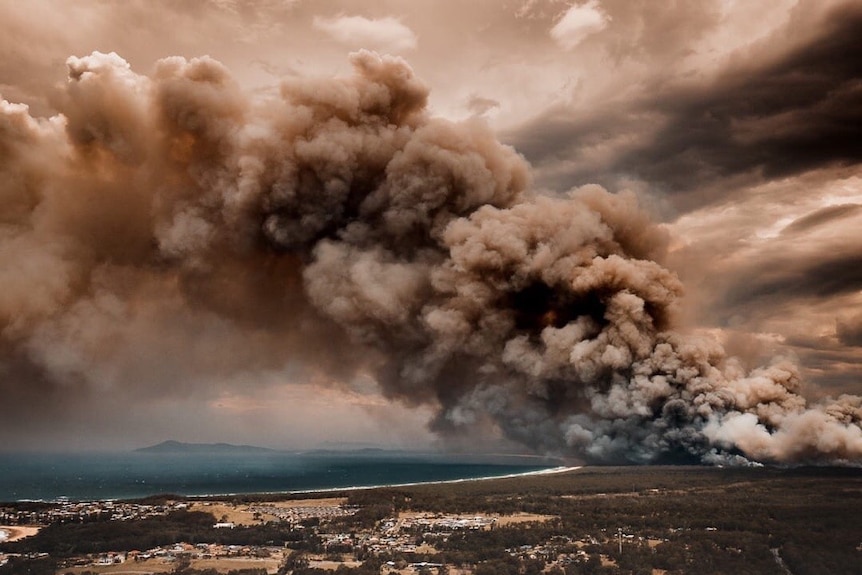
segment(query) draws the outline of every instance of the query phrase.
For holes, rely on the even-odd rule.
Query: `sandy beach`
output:
[[[10,542],[15,541],[32,536],[39,532],[42,527],[24,526],[10,526],[0,525],[0,542]]]
[[[365,486],[355,486],[305,490],[296,490],[284,492],[277,492],[280,494],[306,494],[315,493],[326,494],[336,492],[354,491],[396,487],[411,487],[423,485],[430,485],[453,484],[523,477],[564,473],[574,471],[582,468],[582,466],[560,466],[557,467],[525,472],[491,476],[445,480],[413,482],[405,483],[384,484]]]
[[[384,483],[372,485],[360,485],[313,489],[304,489],[280,491],[270,491],[244,492],[243,495],[271,495],[275,496],[319,494],[323,497],[333,493],[338,493],[386,488],[409,487],[424,485],[431,485],[452,484],[524,477],[565,473],[574,471],[582,468],[582,466],[560,466],[556,467],[510,474],[441,480],[409,482],[403,483]],[[226,492],[195,495],[189,497],[215,500],[225,497],[231,497],[241,494],[236,492]]]

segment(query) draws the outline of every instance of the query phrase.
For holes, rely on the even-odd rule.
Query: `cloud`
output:
[[[632,170],[648,180],[663,183],[676,191],[734,175],[757,171],[767,178],[784,177],[827,165],[856,163],[862,159],[856,127],[862,122],[862,64],[844,55],[857,49],[862,31],[862,9],[847,9],[833,13],[817,37],[772,61],[752,65],[741,64],[723,74],[704,88],[663,94],[654,101],[653,108],[669,120],[647,145],[631,151],[617,160],[619,168]]]
[[[780,232],[783,235],[792,235],[806,232],[817,227],[833,224],[840,224],[841,220],[852,217],[857,216],[862,207],[860,204],[841,204],[822,208],[795,220]]]
[[[857,314],[852,317],[845,319],[839,319],[837,322],[837,334],[841,342],[849,346],[862,347],[862,314]]]
[[[862,212],[858,207],[862,198],[862,182],[849,168],[846,172],[824,169],[801,176],[737,189],[731,199],[690,212],[668,226],[674,238],[669,264],[680,273],[689,290],[685,305],[690,324],[720,326],[721,330],[773,342],[773,352],[798,357],[806,380],[832,393],[854,393],[858,390],[862,352],[854,345],[855,319],[862,304],[859,252],[862,248],[857,231],[862,223]],[[809,393],[822,393],[812,386]],[[735,353],[746,347],[734,346]]]
[[[571,6],[550,30],[551,37],[563,48],[569,50],[575,47],[588,37],[606,28],[610,20],[606,13],[602,11],[597,0],[590,0],[584,4]]]
[[[687,237],[687,245],[675,252],[674,257],[685,259],[677,265],[692,275],[714,276],[700,292],[712,292],[715,298],[710,304],[711,314],[723,323],[733,316],[758,317],[804,303],[809,306],[854,296],[862,285],[860,254],[862,244],[856,231],[862,223],[862,211],[853,200],[862,197],[859,177],[854,176],[821,182],[813,175],[807,179],[755,186],[732,203],[704,208],[682,218],[673,227],[680,237]],[[710,271],[697,262],[708,254]],[[795,197],[804,192],[805,197]]]
[[[481,116],[487,114],[496,108],[500,108],[500,102],[494,99],[481,96],[473,93],[466,102],[466,107],[474,116]]]
[[[651,51],[650,44],[645,44],[640,52],[620,52],[616,73],[625,78],[630,66],[629,83],[595,101],[567,100],[541,111],[530,121],[507,133],[506,139],[522,151],[537,169],[539,182],[556,189],[591,181],[611,186],[634,180],[668,195],[677,209],[686,211],[728,195],[728,178],[743,178],[749,182],[788,177],[828,166],[851,166],[862,160],[858,127],[862,118],[862,63],[845,55],[857,51],[862,33],[862,8],[849,2],[810,17],[815,20],[802,30],[801,16],[787,21],[770,36],[753,45],[745,44],[711,68],[688,67],[675,60],[663,61],[669,55],[682,60],[682,56]],[[655,27],[663,21],[657,18],[644,23],[644,38],[662,37]],[[674,28],[668,29],[666,45],[684,46],[691,42],[690,37],[674,42]],[[635,27],[614,13],[615,25]],[[739,189],[742,180],[732,186]]]
[[[784,300],[811,297],[828,297],[862,290],[862,255],[855,253],[839,253],[827,254],[801,261],[794,265],[792,262],[783,261],[781,266],[776,265],[774,270],[763,270],[749,281],[739,285],[728,293],[727,299],[729,303],[739,302],[754,303],[761,299]]]
[[[339,16],[331,18],[315,17],[312,25],[317,29],[324,32],[336,41],[354,48],[374,48],[400,52],[417,47],[417,38],[413,31],[396,18],[390,17],[371,19],[360,16]]]

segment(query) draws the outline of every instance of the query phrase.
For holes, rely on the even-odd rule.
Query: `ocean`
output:
[[[130,499],[165,493],[193,496],[275,492],[307,491],[494,477],[546,470],[560,465],[559,461],[534,458],[430,454],[371,450],[355,452],[313,452],[299,453],[277,452],[237,454],[209,453],[142,453],[138,452],[73,454],[0,454],[0,501],[44,500],[49,501],[61,499],[80,500]]]

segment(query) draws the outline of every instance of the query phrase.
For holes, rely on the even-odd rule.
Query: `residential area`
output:
[[[211,528],[224,540],[230,540],[230,533],[238,534],[256,525],[282,525],[304,535],[298,541],[309,544],[253,545],[184,541],[145,549],[109,550],[61,558],[57,565],[58,574],[104,573],[109,574],[174,572],[184,568],[222,572],[250,570],[272,574],[292,572],[288,558],[293,557],[294,567],[329,571],[357,567],[371,557],[380,558],[380,573],[435,573],[468,574],[474,572],[469,565],[454,566],[433,558],[440,554],[439,546],[455,534],[473,531],[489,531],[502,526],[545,522],[556,519],[552,516],[523,513],[502,514],[454,514],[419,512],[402,512],[381,519],[368,528],[333,529],[332,521],[356,515],[358,508],[347,505],[347,497],[239,504],[213,501],[168,501],[158,504],[110,502],[62,502],[40,509],[0,509],[0,521],[10,526],[100,522],[127,522],[168,515],[173,512],[207,512],[214,518]],[[588,559],[584,553],[559,553],[560,546],[578,545],[570,539],[558,539],[547,545],[525,545],[505,550],[512,558],[536,560],[540,558],[549,565],[574,563]],[[0,553],[0,566],[21,555]],[[48,556],[43,552],[29,555],[30,559]]]

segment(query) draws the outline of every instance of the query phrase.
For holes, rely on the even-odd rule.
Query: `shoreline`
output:
[[[354,486],[312,489],[239,493],[225,493],[201,495],[194,495],[184,496],[190,499],[204,499],[226,497],[265,495],[296,495],[321,494],[330,494],[339,492],[414,486],[452,484],[524,477],[565,473],[580,469],[584,466],[560,466],[552,468],[500,475],[454,479],[385,484],[379,484],[364,486]]]
[[[388,483],[369,485],[359,485],[310,489],[269,491],[231,492],[185,495],[175,494],[189,500],[202,500],[244,496],[270,496],[328,494],[334,493],[387,488],[410,487],[424,485],[440,485],[534,476],[557,474],[574,471],[584,466],[558,466],[556,467],[498,475],[465,478],[395,483]],[[145,495],[128,497],[109,497],[94,499],[70,499],[63,496],[52,499],[22,499],[15,502],[36,502],[51,503],[101,501],[105,502],[130,501],[162,495],[158,493]],[[12,527],[0,526],[0,530],[20,529],[20,527]],[[5,540],[0,535],[0,542],[12,541],[11,537]]]
[[[453,484],[471,482],[485,481],[499,479],[506,479],[542,475],[547,475],[563,473],[580,469],[584,466],[561,466],[552,468],[531,471],[520,473],[513,473],[502,475],[455,479],[447,480],[424,481],[392,484],[384,484],[368,486],[352,486],[344,488],[327,488],[323,490],[311,490],[284,492],[288,494],[297,494],[320,493],[340,491],[353,491],[365,489],[377,489],[395,487],[407,487],[425,485]]]

